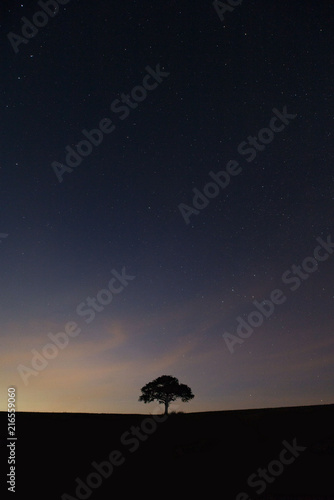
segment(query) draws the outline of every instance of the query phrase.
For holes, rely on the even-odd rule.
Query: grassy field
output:
[[[269,499],[334,499],[334,429],[334,405],[304,407],[196,413],[169,415],[166,420],[157,422],[151,415],[44,413],[16,413],[17,438],[16,445],[16,494],[11,494],[13,498],[28,498],[53,500],[129,498],[141,494],[144,498],[177,497],[188,498],[198,492],[206,497],[238,500]],[[1,412],[1,451],[2,489],[6,493],[5,476],[8,472],[6,440],[7,414]]]

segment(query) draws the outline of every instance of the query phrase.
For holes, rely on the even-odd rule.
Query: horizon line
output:
[[[226,412],[249,411],[270,410],[292,408],[306,408],[326,406],[334,406],[334,402],[332,403],[313,404],[307,405],[296,405],[288,406],[268,407],[250,408],[246,408],[227,410],[209,410],[193,412],[178,411],[174,412],[168,413],[168,415],[177,414],[186,414],[188,415],[202,413],[213,413]],[[145,416],[154,415],[151,413],[123,413],[101,412],[91,412],[69,411],[45,411],[23,410],[16,410],[15,414],[16,413],[38,413],[45,414],[43,413],[58,414],[74,414],[97,415],[141,415]],[[0,413],[7,413],[7,410],[0,410]],[[156,415],[164,415],[164,412],[155,414]]]

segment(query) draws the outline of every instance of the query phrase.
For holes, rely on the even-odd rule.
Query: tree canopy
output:
[[[146,403],[153,402],[155,399],[159,403],[165,405],[165,414],[167,414],[169,404],[179,398],[184,402],[188,402],[189,400],[195,398],[190,388],[184,384],[180,384],[177,378],[169,375],[163,375],[148,383],[141,389],[142,393],[138,400]]]

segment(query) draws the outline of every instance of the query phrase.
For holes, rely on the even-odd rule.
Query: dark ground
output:
[[[63,500],[77,498],[94,500],[98,499],[133,498],[135,494],[146,498],[188,498],[198,492],[201,497],[240,500],[269,499],[334,499],[334,405],[255,410],[196,413],[171,415],[152,432],[145,441],[130,441],[131,427],[141,425],[149,415],[16,413],[17,440],[16,445],[16,494],[8,493],[8,498],[44,500],[61,499],[64,493],[68,494]],[[272,460],[278,459],[284,440],[291,444],[296,440],[297,445],[306,447],[293,463],[284,466],[284,470],[267,486],[262,494],[257,494],[261,483],[249,486],[246,481],[259,467],[266,468]],[[109,478],[103,479],[101,485],[89,494],[82,491],[80,497],[75,494],[77,476],[85,482],[88,475],[95,470],[91,463],[106,461],[113,450],[119,450],[124,458],[124,464],[115,466]],[[6,461],[7,414],[2,412],[0,416],[1,432],[1,488],[6,495],[5,474],[9,473]],[[145,422],[143,428],[150,432],[150,423]],[[127,441],[121,443],[120,438],[126,432]],[[139,442],[139,447],[131,452]]]

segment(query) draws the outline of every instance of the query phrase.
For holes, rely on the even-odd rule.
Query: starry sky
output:
[[[333,64],[333,2],[249,0],[220,4],[209,1],[144,1],[72,0],[43,8],[36,2],[2,1],[0,9],[2,69],[1,89],[0,308],[0,391],[1,411],[6,409],[7,387],[17,388],[17,410],[26,411],[145,413],[156,411],[157,405],[137,402],[142,385],[163,374],[173,375],[191,387],[196,398],[174,408],[188,412],[333,403],[334,349],[333,329],[334,283]]]

